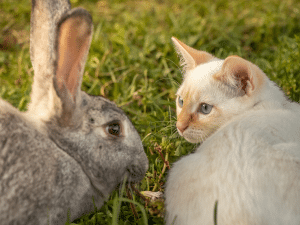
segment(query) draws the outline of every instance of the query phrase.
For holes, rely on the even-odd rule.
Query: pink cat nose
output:
[[[188,128],[188,124],[180,122],[181,121],[177,121],[176,125],[179,131],[182,133]]]

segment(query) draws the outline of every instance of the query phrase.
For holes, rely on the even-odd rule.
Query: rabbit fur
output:
[[[80,90],[84,67],[91,41],[93,25],[91,16],[86,10],[78,8],[71,10],[69,0],[32,0],[30,49],[31,59],[35,74],[32,88],[31,99],[27,112],[21,112],[0,98],[0,224],[65,224],[69,216],[70,221],[94,210],[94,204],[99,208],[111,192],[127,177],[128,182],[140,182],[148,168],[148,160],[144,151],[141,140],[136,130],[123,111],[112,102],[100,96],[91,96]]]

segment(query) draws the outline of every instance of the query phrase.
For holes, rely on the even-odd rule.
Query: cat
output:
[[[229,56],[223,61],[206,52],[197,50],[190,47],[173,37],[172,40],[181,59],[181,63],[183,67],[184,79],[177,92],[176,106],[177,118],[177,131],[188,141],[194,143],[201,143],[194,153],[184,157],[174,163],[168,175],[165,189],[166,209],[166,224],[180,225],[237,224],[249,225],[276,224],[300,224],[300,105],[289,100],[275,83],[270,80],[258,66],[238,56]]]

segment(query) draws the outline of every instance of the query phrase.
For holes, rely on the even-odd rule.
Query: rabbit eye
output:
[[[120,123],[116,122],[114,122],[109,124],[108,124],[106,128],[107,133],[108,133],[113,136],[117,137],[121,135],[121,127]]]
[[[94,123],[95,122],[94,118],[91,118],[89,119],[90,123]]]

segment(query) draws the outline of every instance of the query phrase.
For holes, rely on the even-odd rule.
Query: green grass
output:
[[[300,34],[300,2],[295,0],[267,0],[237,1],[215,0],[202,1],[182,0],[151,0],[147,1],[103,0],[72,0],[72,7],[81,6],[91,12],[94,22],[94,36],[84,75],[82,89],[90,94],[97,95],[102,94],[118,104],[130,117],[141,136],[145,150],[148,156],[150,165],[148,172],[138,188],[142,191],[163,191],[169,167],[165,165],[164,160],[171,164],[180,157],[192,151],[197,146],[188,143],[177,134],[175,124],[176,120],[174,99],[176,91],[182,80],[178,59],[171,43],[171,37],[175,36],[194,48],[205,50],[221,58],[234,54],[245,58],[256,64],[285,91],[290,98],[296,101],[300,100]],[[29,39],[30,1],[1,0],[0,5],[0,97],[10,102],[21,110],[26,110],[30,92],[33,72],[29,56]],[[135,218],[128,199],[126,200],[115,191],[104,206],[96,211],[75,221],[73,224],[145,224],[145,212],[149,224],[163,224],[163,202],[146,203],[137,195],[132,196],[139,219]]]

